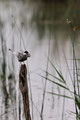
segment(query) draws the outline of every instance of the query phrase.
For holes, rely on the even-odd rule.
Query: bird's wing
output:
[[[26,54],[22,53],[18,53],[18,56],[17,54],[18,61],[23,61],[27,59],[27,58]]]

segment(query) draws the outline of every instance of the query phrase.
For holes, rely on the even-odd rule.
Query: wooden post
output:
[[[23,99],[24,110],[25,118],[27,120],[31,120],[30,112],[29,99],[28,87],[27,78],[27,69],[25,64],[21,64],[19,75],[19,87],[21,91]]]

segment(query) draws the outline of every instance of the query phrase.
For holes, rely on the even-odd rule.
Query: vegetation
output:
[[[36,48],[36,50],[33,57],[35,56],[38,48],[36,46],[40,43],[41,46],[44,42],[45,36],[47,36],[46,42],[47,44],[47,39],[49,39],[47,53],[48,51],[47,59],[46,70],[42,69],[42,74],[40,74],[39,75],[37,79],[40,77],[45,80],[44,87],[41,94],[42,100],[39,107],[36,105],[34,95],[35,97],[34,90],[34,86],[32,86],[30,76],[32,71],[28,71],[29,79],[29,85],[30,95],[32,120],[35,120],[34,111],[37,111],[41,120],[44,120],[45,103],[46,99],[46,94],[50,95],[54,100],[56,95],[59,99],[63,98],[63,103],[62,116],[62,120],[64,120],[64,115],[65,117],[64,111],[66,102],[66,98],[67,99],[73,103],[74,110],[70,111],[69,112],[73,115],[71,116],[76,116],[75,118],[76,120],[80,120],[80,83],[79,60],[80,60],[77,56],[78,52],[79,54],[79,49],[76,53],[76,43],[77,45],[80,29],[80,12],[79,3],[78,5],[79,0],[76,1],[77,5],[71,0],[66,1],[64,0],[56,0],[49,2],[49,0],[44,0],[36,2],[33,4],[31,4],[35,1],[33,0],[28,4],[30,5],[29,12],[27,9],[26,0],[24,0],[23,3],[19,2],[21,8],[23,4],[23,8],[21,9],[20,13],[15,15],[11,15],[9,20],[5,16],[5,18],[1,16],[0,23],[0,96],[1,99],[0,104],[1,106],[0,111],[3,113],[0,113],[0,118],[3,119],[7,120],[12,118],[18,120],[24,119],[23,115],[23,111],[22,100],[18,87],[18,76],[16,70],[17,69],[19,70],[16,64],[14,56],[10,55],[9,55],[7,50],[10,43],[10,47],[14,50],[15,49],[24,49],[28,47],[28,44],[32,45],[32,53]],[[70,59],[72,66],[72,73],[71,71],[67,61],[68,61],[66,57],[65,58],[65,60],[67,68],[69,79],[67,79],[61,69],[58,68],[54,62],[50,59],[50,55],[51,55],[55,58],[57,49],[57,43],[60,39],[58,41],[57,37],[60,37],[59,35],[60,33],[62,37],[65,36],[62,43],[64,47],[65,45],[66,46],[66,41],[70,39],[72,53],[71,54],[72,58]],[[48,83],[51,83],[52,87],[50,92],[47,88]],[[52,74],[49,70],[49,64],[55,72]],[[7,10],[9,6],[10,7],[6,1],[5,8]],[[9,35],[5,36],[10,26],[10,31]],[[26,12],[24,11],[28,11],[30,16],[26,16]],[[51,45],[54,41],[54,47],[53,45],[51,49]],[[55,85],[56,90],[52,90]],[[33,44],[35,44],[35,49],[33,48]],[[36,39],[36,43],[34,43],[34,39]],[[44,41],[38,41],[37,39],[42,40]],[[29,21],[26,21],[30,18],[28,17],[31,17]],[[44,46],[46,50],[46,43]],[[53,56],[53,52],[55,52],[55,55]],[[18,39],[18,44],[16,44],[16,43]],[[32,61],[32,67],[34,61]],[[15,10],[17,11],[16,13],[20,12],[19,11]],[[30,32],[29,36],[28,37],[28,33]],[[31,43],[30,43],[30,39],[32,40]],[[11,43],[8,42],[9,39]],[[66,47],[65,48],[66,52],[67,51]],[[59,55],[58,57],[58,62],[59,60]],[[12,13],[14,14],[14,10]],[[43,57],[41,55],[41,54],[39,56]],[[33,37],[33,39],[30,38]],[[13,112],[13,114],[10,113]],[[8,10],[6,13],[7,14]],[[65,30],[65,35],[64,33]],[[36,63],[37,65],[37,60]]]

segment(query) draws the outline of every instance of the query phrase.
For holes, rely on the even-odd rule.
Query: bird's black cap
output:
[[[25,51],[23,52],[28,54],[28,51]]]
[[[27,57],[30,57],[31,56],[29,52],[27,51],[25,51],[23,52],[27,54]]]

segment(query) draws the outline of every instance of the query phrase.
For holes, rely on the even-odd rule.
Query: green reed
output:
[[[69,85],[67,83],[65,78],[64,77],[63,73],[56,67],[55,66],[53,62],[52,63],[49,57],[48,60],[52,67],[55,71],[57,75],[54,75],[48,72],[49,71],[41,70],[46,73],[47,73],[47,80],[45,76],[41,75],[40,76],[46,80],[56,85],[61,89],[63,89],[63,90],[68,92],[69,93],[71,94],[67,95],[53,92],[46,91],[46,93],[53,95],[55,95],[59,97],[62,97],[66,99],[71,99],[69,100],[74,101],[75,107],[75,113],[73,110],[69,112],[76,116],[76,120],[80,120],[80,89],[79,84],[80,86],[79,80],[79,76],[80,76],[78,72],[79,69],[78,64],[78,60],[80,60],[80,59],[76,58],[76,52],[75,45],[76,37],[76,33],[78,26],[77,24],[77,26],[72,23],[72,22],[67,19],[67,23],[69,26],[69,31],[71,39],[72,51],[72,57],[73,55],[72,61],[71,59],[73,66],[72,65],[73,74],[72,72],[73,77],[72,78],[70,77],[72,83],[73,89],[71,89]],[[71,74],[69,69],[68,70],[69,74]],[[69,63],[65,63],[67,64],[67,67],[69,67],[68,64]],[[49,77],[49,76],[53,78],[52,79],[50,78]],[[63,112],[62,115],[63,116]],[[63,117],[61,118],[63,119]],[[64,108],[63,109],[64,111]]]

